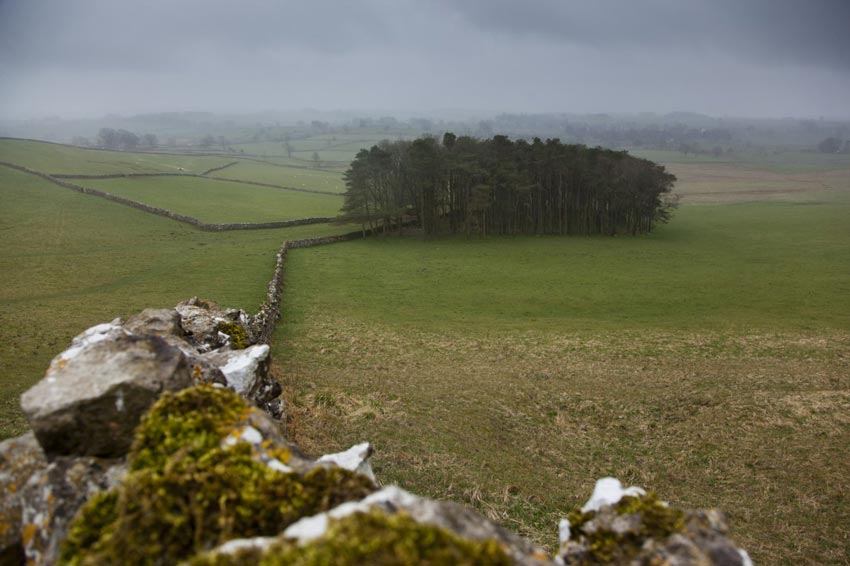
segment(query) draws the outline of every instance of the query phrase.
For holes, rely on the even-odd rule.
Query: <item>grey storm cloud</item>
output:
[[[178,110],[251,111],[263,108],[354,108],[422,111],[446,107],[485,111],[652,111],[690,110],[721,114],[850,116],[850,96],[850,0],[831,0],[316,0],[295,2],[286,0],[0,0],[0,117]]]
[[[509,35],[536,35],[567,43],[585,44],[604,49],[618,49],[639,46],[690,51],[721,50],[743,59],[766,63],[793,63],[850,69],[850,0],[642,0],[604,0],[581,2],[550,0],[519,2],[511,0],[441,0],[446,9],[456,10],[473,26],[479,29]]]
[[[230,54],[234,56],[261,56],[264,52],[296,48],[320,53],[342,51],[365,37],[382,37],[388,33],[369,3],[336,2],[325,0],[297,3],[245,0],[224,2],[212,0],[147,0],[143,2],[128,2],[120,0],[0,0],[0,28],[4,63],[11,66],[34,65],[63,65],[87,68],[164,68],[178,64],[186,56],[212,59]]]

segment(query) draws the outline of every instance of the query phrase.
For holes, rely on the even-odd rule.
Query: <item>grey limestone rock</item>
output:
[[[168,344],[161,338],[153,335],[141,336],[130,334],[115,323],[93,327],[75,339],[70,348],[55,358],[43,379],[21,396],[21,406],[38,440],[48,457],[60,455],[122,456],[130,448],[133,431],[141,417],[164,391],[175,391],[191,386],[192,381],[186,357],[179,349]]]
[[[165,337],[173,336],[178,337],[183,337],[184,333],[181,324],[180,314],[174,309],[146,309],[141,312],[129,318],[124,324],[124,328],[131,333],[142,335],[146,335],[150,334]]]
[[[302,545],[308,545],[326,533],[331,521],[374,510],[378,510],[388,514],[405,513],[418,523],[439,527],[467,540],[496,540],[515,564],[523,566],[540,566],[553,565],[545,552],[523,539],[509,532],[473,510],[458,504],[442,502],[416,496],[395,486],[389,486],[368,496],[361,501],[345,503],[327,512],[304,518],[291,525],[277,538],[271,537],[233,540],[211,552],[211,558],[218,554],[230,554],[250,549],[257,557],[266,552],[274,552],[274,542],[287,539]]]
[[[626,564],[630,565],[657,564],[671,566],[752,566],[748,554],[733,543],[727,536],[727,526],[724,516],[717,510],[682,511],[671,507],[640,488],[632,487],[625,489],[615,478],[603,478],[597,482],[593,495],[580,510],[580,520],[574,517],[575,525],[564,519],[561,524],[561,547],[557,559],[560,564],[582,566],[590,564]]]
[[[220,323],[234,322],[241,324],[248,333],[252,327],[250,316],[242,310],[234,309],[223,309],[213,302],[194,297],[179,304],[174,308],[180,317],[180,323],[188,341],[194,345],[200,352],[205,352],[229,345],[229,336],[220,331]]]
[[[224,348],[197,356],[200,363],[220,370],[229,386],[237,393],[259,405],[269,401],[280,394],[279,389],[275,389],[276,382],[269,377],[270,349],[268,345],[253,345],[243,349],[235,350]]]
[[[23,564],[25,559],[22,538],[22,494],[29,478],[49,465],[44,454],[33,433],[30,432],[22,436],[6,440],[0,443],[0,502],[0,564]]]
[[[34,473],[25,486],[22,495],[22,541],[27,563],[34,566],[51,565],[57,563],[61,543],[67,534],[67,528],[78,510],[88,499],[98,492],[113,487],[126,472],[126,466],[122,460],[110,460],[88,457],[59,457],[43,468]]]

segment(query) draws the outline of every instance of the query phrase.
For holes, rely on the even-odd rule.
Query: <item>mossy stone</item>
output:
[[[331,521],[325,535],[304,545],[285,540],[277,542],[262,552],[250,549],[232,554],[210,554],[191,561],[189,566],[352,566],[366,564],[377,566],[456,566],[507,566],[514,563],[496,540],[477,541],[463,539],[442,528],[418,523],[405,513],[387,514],[378,510],[357,513]]]
[[[246,330],[243,325],[237,322],[227,322],[223,321],[218,324],[218,330],[226,334],[230,337],[230,344],[233,349],[244,349],[251,345],[251,342]]]
[[[585,547],[586,552],[581,554],[577,561],[573,560],[567,564],[583,566],[587,565],[628,563],[630,559],[638,555],[645,541],[649,539],[663,540],[672,534],[684,532],[685,528],[684,515],[682,511],[669,507],[659,500],[655,494],[651,493],[640,496],[626,496],[612,506],[613,515],[601,522],[601,516],[606,510],[582,512],[579,508],[574,510],[568,515],[573,540]],[[635,515],[637,520],[633,523],[638,528],[619,533],[612,530],[609,521],[613,516],[627,516]],[[591,521],[595,521],[592,529],[585,528]]]
[[[362,498],[375,489],[367,477],[339,468],[317,467],[302,475],[277,471],[258,461],[249,443],[224,446],[222,440],[252,410],[239,396],[227,390],[199,386],[176,394],[165,395],[144,419],[137,431],[130,457],[130,473],[116,489],[89,501],[75,518],[61,552],[60,563],[74,565],[115,564],[146,565],[173,564],[235,538],[276,535],[299,518],[327,510],[345,501]]]

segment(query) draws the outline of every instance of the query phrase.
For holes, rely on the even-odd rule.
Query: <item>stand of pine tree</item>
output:
[[[603,234],[607,235],[648,233],[656,223],[667,221],[676,202],[669,195],[676,177],[654,162],[633,157],[626,152],[561,143],[558,139],[511,140],[501,134],[485,140],[446,133],[441,143],[434,137],[425,137],[412,141],[383,142],[369,149],[360,151],[345,174],[346,190],[342,219],[374,228],[379,225],[401,229],[406,220],[415,219],[427,235],[446,233],[464,233],[468,235],[557,234]]]

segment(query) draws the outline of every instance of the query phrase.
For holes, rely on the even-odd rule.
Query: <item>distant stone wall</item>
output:
[[[79,174],[49,173],[50,176],[59,179],[108,179],[131,178],[160,177],[204,177],[210,174],[230,167],[239,163],[238,161],[234,161],[221,166],[209,169],[200,173],[180,172],[163,172],[141,173],[125,173],[103,174]]]
[[[201,174],[187,173],[157,172],[159,173],[125,173],[103,174],[76,174],[48,173],[49,176],[58,179],[82,179],[99,180],[108,179],[131,178],[158,177],[201,177]]]
[[[110,148],[86,146],[79,146],[60,142],[50,141],[39,139],[14,137],[8,136],[0,136],[0,140],[24,141],[41,143],[72,148],[85,151],[98,152],[121,153],[157,155],[205,157],[231,157],[233,156],[212,152],[178,152],[158,151],[142,149],[125,150],[116,148]]]
[[[295,187],[272,184],[245,180],[224,178],[220,177],[209,177],[207,178],[220,181],[238,183],[278,189],[309,193],[329,195],[334,196],[339,196],[341,194],[330,191],[325,191]]]
[[[0,165],[41,177],[50,182],[77,192],[98,197],[153,214],[166,217],[179,222],[189,224],[201,230],[214,232],[240,230],[271,229],[332,222],[336,219],[332,217],[319,217],[280,221],[256,223],[206,223],[194,217],[173,212],[162,208],[149,205],[123,197],[99,190],[75,184],[52,175],[23,166],[7,162],[0,161]],[[195,174],[123,174],[93,177],[89,176],[84,178],[113,178],[135,176],[154,176],[175,175],[201,177]]]
[[[72,174],[52,173],[46,174],[56,179],[89,179],[96,180],[130,178],[163,177],[187,177],[204,178],[217,181],[250,185],[283,190],[334,196],[339,196],[339,193],[281,185],[238,179],[233,179],[218,177],[209,177],[208,175],[214,172],[222,170],[238,163],[237,161],[224,166],[211,169],[199,174],[193,173],[173,173],[169,172],[147,173],[126,173],[104,174],[100,175],[92,174]]]
[[[239,163],[239,161],[233,161],[222,166],[211,168],[199,174],[202,176],[205,176],[217,171],[225,169],[235,165]]]

